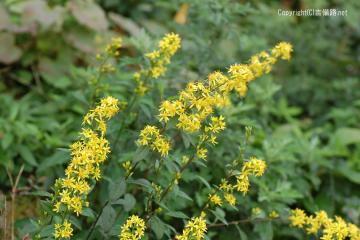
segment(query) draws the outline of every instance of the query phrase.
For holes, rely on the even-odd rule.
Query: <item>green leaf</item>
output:
[[[261,240],[272,240],[273,238],[273,230],[271,222],[260,222],[255,225],[254,231],[258,233],[259,233],[260,237]]]
[[[35,159],[32,153],[26,145],[21,145],[17,147],[19,148],[18,149],[21,156],[26,162],[33,166],[37,166],[38,164]]]
[[[165,232],[165,225],[159,218],[155,216],[156,217],[151,218],[150,223],[151,228],[155,234],[156,235],[156,239],[162,239],[163,236]]]
[[[217,220],[219,220],[223,223],[227,225],[228,225],[228,223],[225,218],[225,213],[221,208],[217,207],[214,212],[214,210],[211,210],[211,211],[214,215],[216,218],[215,222]]]
[[[189,201],[193,201],[193,199],[187,194],[178,188],[176,188],[176,190],[174,192],[176,197],[178,197],[189,200]]]
[[[149,149],[147,148],[138,148],[135,153],[134,156],[133,162],[135,163],[142,160],[148,155],[149,151]]]
[[[360,141],[360,129],[356,128],[340,128],[335,132],[334,137],[335,141],[340,144],[345,145],[356,143],[359,143]]]
[[[95,212],[90,208],[87,207],[83,209],[81,213],[81,215],[88,217],[92,219],[95,219]]]
[[[43,191],[33,191],[35,192],[30,192],[29,195],[38,196],[45,197],[49,197],[50,199],[51,195],[49,192]]]
[[[118,204],[123,205],[124,209],[124,211],[128,212],[128,211],[132,210],[136,203],[136,200],[132,194],[127,194],[129,193],[125,194],[124,198],[113,202],[111,203],[114,205]]]
[[[124,193],[125,195],[126,189],[126,182],[124,178],[121,178],[115,181],[111,181],[109,184],[108,189],[109,193],[109,197],[110,201],[113,201],[119,199]]]
[[[2,140],[1,145],[2,143],[2,147],[5,151],[8,148],[13,141],[14,139],[14,135],[12,133],[8,132],[7,134],[6,132]]]
[[[111,228],[114,223],[116,216],[116,212],[112,206],[111,205],[107,205],[103,210],[103,211],[98,221],[97,225],[101,228],[103,232],[108,232]]]
[[[179,211],[169,211],[171,212],[167,212],[166,215],[176,218],[184,219],[188,219],[188,216],[183,213]]]
[[[137,179],[135,180],[128,180],[128,183],[133,184],[139,185],[143,187],[144,187],[144,188],[147,192],[151,192],[153,189],[151,183],[146,179]]]
[[[44,160],[40,165],[37,171],[40,172],[44,171],[51,167],[62,164],[69,161],[69,152],[67,149],[66,151],[62,150],[61,151],[57,151],[52,155]]]
[[[240,225],[235,225],[235,226],[238,231],[240,236],[240,240],[248,240],[248,238],[246,234],[239,226]]]
[[[350,168],[349,164],[343,163],[345,164],[342,164],[335,169],[337,173],[341,173],[340,174],[348,179],[353,182],[357,184],[360,184],[360,172],[354,170]]]

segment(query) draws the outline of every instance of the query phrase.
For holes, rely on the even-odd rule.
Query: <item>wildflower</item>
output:
[[[131,176],[133,174],[132,170],[132,166],[131,161],[127,161],[123,163],[122,166],[123,167],[125,171],[127,176]]]
[[[232,206],[235,206],[236,204],[236,199],[234,195],[230,193],[225,193],[224,196],[225,200]]]
[[[137,216],[135,215],[133,215],[129,217],[125,223],[121,228],[121,231],[119,237],[120,240],[136,240],[140,239],[144,236],[145,228],[145,221]]]
[[[305,225],[307,217],[304,211],[300,209],[296,208],[296,209],[291,211],[291,216],[290,214],[289,220],[291,221],[291,225],[295,227],[301,228]]]
[[[205,148],[197,147],[197,155],[200,159],[204,160],[206,159],[208,150]]]
[[[181,109],[181,102],[177,101],[173,102],[166,100],[167,101],[163,101],[161,105],[159,110],[160,114],[159,113],[160,120],[166,123],[169,119],[169,118],[173,117],[178,113],[180,113],[179,108]]]
[[[207,81],[189,82],[184,90],[181,91],[175,99],[163,101],[160,105],[159,110],[159,121],[165,123],[173,119],[177,120],[176,126],[178,129],[191,134],[198,134],[199,141],[196,147],[196,155],[201,159],[206,159],[208,151],[204,143],[216,144],[217,136],[215,135],[226,128],[225,119],[223,116],[214,116],[214,113],[217,108],[227,107],[231,103],[230,96],[233,91],[238,92],[241,96],[245,96],[247,92],[249,82],[265,73],[268,73],[273,65],[279,57],[286,59],[290,58],[290,54],[289,45],[279,44],[274,53],[261,52],[252,59],[249,64],[234,64],[229,67],[228,74],[224,74],[218,71],[209,74]],[[266,168],[266,164],[262,159],[251,158],[249,162],[245,163],[242,173],[236,177],[237,181],[233,188],[245,194],[249,191],[249,176],[254,175],[257,177],[263,175]],[[158,62],[166,52],[173,53],[178,49],[180,40],[177,40],[176,35],[170,34],[165,37],[159,44],[159,49],[146,55],[151,62],[153,67],[163,66],[167,61]],[[138,143],[144,146],[149,145],[152,149],[161,153],[161,155],[166,156],[170,150],[170,146],[166,140],[162,141],[163,137],[154,145],[154,138],[161,133],[148,134],[145,128],[141,131]],[[136,78],[140,79],[141,74],[136,74]]]
[[[200,240],[204,238],[207,230],[207,228],[204,214],[201,214],[201,216],[192,218],[186,225],[181,235],[176,235],[175,238],[177,240],[187,240],[191,239]]]
[[[207,129],[212,132],[214,133],[218,133],[220,131],[224,130],[226,125],[224,121],[224,117],[222,116],[218,116],[220,117],[211,117],[211,123],[210,123],[208,128]]]
[[[252,208],[252,214],[255,216],[259,215],[262,211],[262,209],[258,207],[254,207],[256,208]]]
[[[59,213],[66,210],[75,213],[77,216],[81,213],[84,206],[88,206],[87,195],[90,191],[90,182],[99,180],[101,175],[99,166],[105,161],[110,150],[108,141],[105,137],[106,129],[106,120],[110,119],[119,111],[118,100],[111,97],[107,97],[102,99],[97,107],[89,111],[85,116],[83,120],[84,125],[92,126],[94,130],[90,128],[84,128],[81,133],[81,138],[70,146],[71,152],[71,160],[65,171],[65,178],[57,180],[55,184],[54,206],[53,211]],[[72,231],[70,224],[66,218],[62,224],[56,226],[54,237],[61,237],[65,235],[71,235]]]
[[[138,143],[143,146],[147,146],[149,145],[151,149],[160,153],[163,157],[167,156],[170,148],[170,143],[161,135],[159,130],[157,127],[148,125],[140,132],[140,137],[139,135]]]
[[[236,184],[235,186],[237,191],[241,192],[245,195],[249,190],[249,188],[250,184],[249,179],[247,174],[241,173],[240,175],[236,176]]]
[[[216,194],[209,194],[209,201],[215,205],[221,206],[222,205],[222,201],[220,197]]]
[[[180,48],[181,39],[180,39],[179,35],[178,35],[174,33],[168,33],[170,34],[166,34],[164,38],[159,42],[159,47],[161,51],[169,55],[174,55],[179,48]]]
[[[255,158],[257,157],[252,157],[251,156],[250,161],[246,162],[245,163],[243,167],[243,172],[250,171],[256,176],[261,176],[264,174],[266,167],[266,162],[260,159]]]
[[[331,240],[335,239],[340,240],[348,239],[352,240],[356,240],[360,239],[360,231],[357,226],[351,223],[346,223],[341,217],[335,216],[335,219],[329,218],[325,211],[321,211],[317,212],[313,215],[306,216],[303,210],[297,209],[291,211],[292,213],[289,218],[292,225],[301,228],[305,228],[306,225],[306,230],[308,234],[316,234],[322,230],[322,236],[319,238],[322,240]],[[306,222],[303,221],[305,215]]]
[[[122,46],[122,39],[119,37],[115,37],[114,39],[113,37],[109,45],[106,46],[105,51],[109,56],[113,56],[118,57],[120,54],[119,50]]]
[[[293,50],[292,45],[289,43],[285,42],[281,42],[275,46],[272,50],[272,55],[275,57],[281,57],[281,59],[285,60],[289,60],[291,57],[291,53]]]
[[[149,77],[156,79],[165,74],[166,70],[167,70],[166,65],[170,63],[171,58],[177,51],[180,47],[181,41],[179,35],[173,33],[169,33],[162,38],[159,43],[159,48],[151,52],[145,54],[145,58],[147,58],[150,62],[150,68],[143,69],[133,75],[137,85],[135,92],[140,95],[144,95],[148,88],[146,81]]]
[[[274,219],[278,218],[279,216],[278,212],[274,210],[269,213],[269,218]]]
[[[62,238],[67,238],[69,239],[72,235],[73,229],[70,222],[69,222],[66,218],[62,224],[57,223],[56,225],[55,223],[55,228],[54,235],[55,239]]]
[[[349,223],[348,226],[348,234],[351,240],[359,240],[360,238],[360,229],[355,225],[351,223]]]
[[[233,190],[234,186],[229,183],[226,179],[222,179],[221,182],[220,186],[220,190],[227,192],[229,192]]]

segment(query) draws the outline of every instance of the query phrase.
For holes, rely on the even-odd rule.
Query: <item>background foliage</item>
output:
[[[95,90],[91,80],[96,50],[106,42],[109,36],[120,33],[125,40],[122,60],[118,63],[116,72],[102,79],[101,95],[110,94],[124,101],[131,99],[135,85],[131,74],[137,64],[146,64],[141,55],[155,48],[158,40],[163,34],[171,31],[179,34],[183,40],[182,48],[175,56],[165,77],[154,83],[152,93],[136,100],[132,108],[112,121],[109,132],[112,154],[104,170],[105,176],[98,189],[90,196],[96,204],[94,211],[89,210],[76,226],[85,229],[95,220],[95,213],[109,197],[119,199],[105,209],[94,234],[94,239],[116,237],[128,214],[144,212],[144,192],[136,193],[134,184],[151,187],[142,174],[133,175],[134,183],[122,186],[121,177],[125,176],[121,166],[124,161],[149,158],[149,152],[137,152],[134,142],[143,126],[154,121],[160,99],[175,95],[187,82],[205,78],[213,70],[224,70],[234,62],[245,62],[252,54],[271,47],[282,39],[295,45],[292,62],[280,63],[272,73],[252,83],[248,97],[223,112],[227,119],[227,128],[219,139],[219,144],[210,153],[204,169],[194,165],[184,175],[180,190],[174,192],[166,205],[172,207],[152,223],[152,238],[165,239],[172,230],[167,224],[180,231],[185,216],[192,217],[205,200],[206,186],[218,183],[227,163],[231,162],[244,142],[245,126],[253,126],[253,133],[245,154],[262,156],[268,163],[266,175],[254,181],[250,195],[239,199],[241,208],[214,211],[213,222],[229,221],[250,218],[253,208],[260,207],[263,215],[275,209],[285,217],[289,208],[300,207],[312,212],[324,208],[330,215],[337,214],[359,225],[360,217],[360,92],[359,65],[360,5],[358,0],[340,1],[254,1],[244,2],[226,0],[186,1],[175,0],[143,1],[101,0],[97,1],[33,0],[22,1],[6,0],[0,4],[0,109],[0,179],[1,193],[9,197],[11,186],[7,172],[14,176],[24,167],[19,183],[19,190],[16,202],[16,235],[20,238],[38,231],[39,226],[33,219],[38,214],[41,196],[53,183],[55,178],[63,175],[64,169],[69,160],[68,146],[75,138],[81,127],[81,117],[93,103],[92,96]],[[222,239],[238,236],[242,239],[305,239],[301,234],[280,222],[252,223],[220,228],[209,229],[209,238]],[[282,17],[277,15],[277,9],[303,9],[308,8],[348,9],[348,17]],[[171,175],[160,178],[160,184],[166,185]],[[3,222],[9,214],[2,202]]]

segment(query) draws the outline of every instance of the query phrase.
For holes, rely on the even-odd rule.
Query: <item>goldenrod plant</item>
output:
[[[146,200],[143,205],[139,205],[141,210],[127,218],[120,228],[119,239],[141,239],[146,235],[146,229],[154,227],[154,219],[158,219],[163,211],[170,211],[166,205],[167,197],[174,191],[180,192],[182,177],[193,163],[205,164],[210,149],[216,147],[219,135],[226,129],[226,119],[220,112],[225,108],[231,108],[232,100],[235,96],[245,97],[252,81],[256,78],[271,71],[278,59],[289,60],[293,51],[291,44],[282,41],[269,52],[264,51],[254,56],[245,64],[235,64],[230,66],[227,74],[217,71],[209,74],[206,80],[190,82],[177,95],[159,103],[158,124],[143,126],[136,141],[139,151],[144,151],[148,148],[155,153],[148,155],[150,159],[143,158],[123,162],[119,169],[124,168],[123,175],[111,191],[130,183],[141,183],[132,178],[142,172],[147,176],[141,185],[148,187],[144,193]],[[106,137],[108,121],[123,107],[125,112],[131,107],[115,98],[109,96],[101,99],[99,103],[83,117],[83,127],[79,140],[70,146],[72,159],[65,171],[65,177],[56,180],[51,198],[53,216],[47,224],[54,224],[53,237],[57,239],[69,239],[76,236],[76,231],[73,227],[74,220],[84,214],[85,209],[91,209],[94,205],[87,196],[98,187],[96,183],[102,179],[102,169],[111,152],[109,141]],[[187,222],[182,233],[175,236],[176,239],[204,239],[207,231],[207,215],[219,207],[224,207],[225,203],[236,209],[238,199],[249,192],[251,178],[264,176],[267,166],[265,161],[254,156],[246,158],[245,147],[240,150],[239,155],[231,164],[221,182],[208,190],[207,199],[199,210],[199,217],[195,216]],[[150,66],[135,73],[136,85],[133,90],[139,100],[152,92],[139,91],[139,86],[144,85],[150,76],[155,79],[165,73],[165,65],[170,63],[170,58],[180,47],[180,38],[177,34],[169,33],[159,42],[159,49],[145,55],[150,61]],[[122,40],[115,37],[102,53],[98,54],[97,58],[101,63],[97,71],[95,86],[101,82],[101,74],[115,72],[114,68],[111,64],[111,58],[119,58]],[[85,235],[87,240],[93,237],[93,233],[104,213],[114,201],[125,204],[125,199],[120,199],[125,193],[125,189],[121,189],[121,193],[111,197],[101,208],[89,230]],[[188,134],[193,138],[192,147],[187,149],[184,153],[179,153],[176,137],[179,133]],[[171,162],[173,170],[169,172],[171,177],[165,186],[159,181]],[[269,221],[280,217],[275,210],[269,213]],[[251,137],[252,128],[247,126],[245,142]],[[160,160],[153,170],[151,156]],[[141,168],[139,162],[146,161],[149,167]],[[142,191],[142,188],[132,187],[133,191]],[[117,215],[122,218],[122,210]],[[180,160],[176,160],[178,155],[182,156]],[[41,238],[41,232],[36,236]]]

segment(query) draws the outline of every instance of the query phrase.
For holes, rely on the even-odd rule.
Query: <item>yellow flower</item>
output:
[[[269,218],[274,219],[278,218],[279,216],[278,212],[274,210],[270,212],[269,217]]]
[[[254,207],[256,208],[252,208],[252,214],[255,216],[259,215],[262,211],[262,209],[258,207]]]
[[[161,51],[169,55],[174,55],[179,48],[180,48],[181,41],[180,36],[174,33],[168,33],[170,34],[166,34],[164,38],[159,42],[159,47]]]
[[[204,214],[201,214],[201,216],[192,218],[186,225],[181,235],[176,235],[175,238],[177,240],[188,240],[192,239],[199,240],[203,239],[207,230],[207,228]]]
[[[120,240],[136,240],[140,239],[144,236],[145,228],[145,221],[137,216],[135,215],[133,215],[129,217],[125,223],[121,228],[120,234],[119,237]]]
[[[165,35],[163,39],[159,43],[159,49],[155,50],[144,55],[150,62],[150,67],[139,71],[134,74],[134,78],[137,84],[135,91],[140,96],[144,95],[148,88],[146,80],[150,77],[156,79],[161,76],[165,74],[166,70],[166,65],[170,63],[170,59],[176,52],[180,48],[181,40],[178,34],[170,33]]]
[[[110,119],[119,111],[118,100],[112,97],[106,97],[101,100],[99,105],[87,113],[83,120],[83,124],[87,125],[95,129],[84,128],[81,133],[81,138],[70,146],[71,152],[71,160],[65,171],[65,178],[57,180],[55,185],[54,206],[53,211],[59,213],[66,210],[74,213],[79,216],[84,206],[88,207],[87,196],[91,189],[90,184],[91,182],[99,180],[101,176],[100,171],[100,165],[105,161],[110,150],[108,141],[105,137],[106,129],[106,120]],[[62,224],[58,224],[54,234],[55,238],[69,238],[72,234],[71,225],[66,218]],[[64,210],[60,206],[65,206]]]
[[[54,235],[55,239],[61,238],[65,238],[69,239],[73,234],[72,235],[73,230],[70,221],[69,223],[67,219],[66,218],[62,224],[55,224],[55,228]]]
[[[252,157],[251,156],[250,161],[246,162],[245,163],[243,167],[243,172],[246,171],[250,171],[256,176],[261,176],[264,174],[266,167],[266,162],[260,159],[255,158],[257,157]]]
[[[230,193],[225,193],[224,196],[225,200],[232,206],[235,206],[236,204],[236,199],[234,195]]]
[[[133,174],[132,171],[132,166],[131,161],[127,161],[123,163],[122,166],[125,170],[127,176],[131,176]]]
[[[291,222],[291,225],[296,227],[303,228],[305,224],[307,225],[306,230],[308,234],[317,234],[322,231],[322,236],[319,238],[322,240],[331,240],[335,239],[340,240],[348,239],[353,240],[360,240],[360,231],[357,226],[351,223],[346,223],[341,217],[335,216],[335,219],[329,218],[325,211],[314,212],[316,213],[314,215],[306,216],[303,210],[297,209],[292,210],[292,214],[289,218]],[[304,223],[304,217],[307,220]]]
[[[162,121],[166,123],[169,119],[169,118],[174,117],[177,113],[177,108],[176,104],[167,100],[162,102],[159,110],[160,114],[159,112],[160,121]]]
[[[307,217],[304,211],[300,209],[296,208],[296,209],[291,211],[291,216],[290,214],[289,220],[291,221],[291,225],[295,227],[301,228],[305,225]]]
[[[226,179],[222,179],[221,181],[220,188],[219,186],[220,190],[227,192],[229,192],[233,190],[234,186],[229,183]]]
[[[237,191],[241,192],[245,195],[249,190],[249,188],[250,184],[249,179],[247,174],[241,173],[240,175],[236,176],[236,184],[235,186]]]
[[[119,50],[122,46],[122,39],[119,37],[113,37],[110,44],[106,46],[105,51],[109,56],[114,56],[118,57],[120,54]]]
[[[138,141],[139,144],[143,146],[147,146],[149,145],[151,149],[160,153],[162,157],[163,157],[167,156],[170,149],[170,143],[161,135],[159,130],[157,127],[148,125],[142,130],[141,130]]]
[[[220,197],[216,194],[209,194],[209,201],[215,205],[221,206],[222,205],[222,201]]]
[[[210,132],[217,133],[223,130],[224,130],[226,125],[224,121],[224,117],[222,116],[218,116],[220,117],[211,117],[211,122],[208,128]]]
[[[290,43],[284,42],[280,42],[279,44],[275,46],[272,50],[272,55],[275,57],[281,57],[281,59],[285,60],[289,60],[291,57],[291,53],[293,50],[292,45]]]
[[[208,150],[204,148],[198,147],[197,148],[197,155],[200,159],[204,160],[206,159]]]

